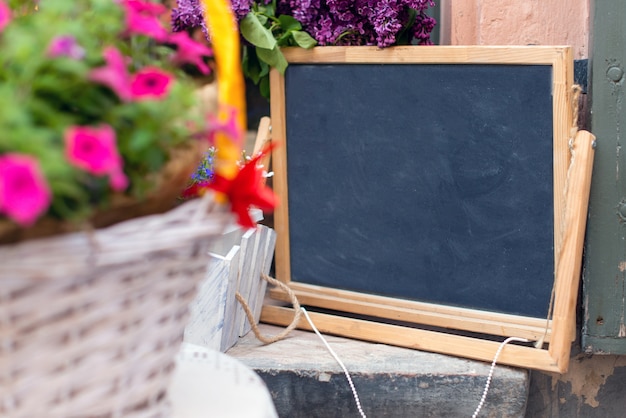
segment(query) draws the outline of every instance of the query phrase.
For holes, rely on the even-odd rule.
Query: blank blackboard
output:
[[[271,140],[279,143],[272,150],[273,186],[281,201],[273,219],[277,237],[275,257],[275,277],[293,291],[277,288],[269,292],[272,298],[291,302],[293,294],[309,308],[319,331],[371,341],[491,361],[503,338],[523,339],[536,344],[502,348],[500,359],[505,364],[561,372],[567,370],[573,331],[593,155],[593,134],[576,130],[574,112],[573,59],[570,47],[405,47],[379,48],[371,47],[325,47],[283,50],[290,65],[284,74],[271,70]],[[261,321],[287,326],[293,319],[294,310],[272,304],[264,306]]]
[[[553,237],[552,121],[551,66],[471,65],[335,64],[331,65],[291,64],[285,75],[289,204],[292,281],[473,308],[546,318],[554,274]]]

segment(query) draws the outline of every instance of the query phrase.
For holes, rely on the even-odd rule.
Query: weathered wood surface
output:
[[[220,350],[225,319],[225,314],[228,310],[227,296],[230,282],[229,278],[231,271],[237,271],[230,266],[238,264],[239,256],[239,246],[232,246],[226,257],[215,254],[207,269],[206,278],[198,289],[198,294],[191,306],[190,318],[185,331],[184,338],[186,342],[217,350]]]
[[[226,234],[212,246],[211,252],[212,260],[207,269],[206,277],[198,290],[198,294],[191,306],[191,315],[184,336],[186,342],[217,350],[224,352],[235,344],[239,337],[250,331],[251,327],[240,304],[236,300],[235,295],[237,291],[247,300],[258,322],[267,284],[260,276],[269,273],[277,234],[270,228],[260,225],[256,228],[245,231],[236,229]]]

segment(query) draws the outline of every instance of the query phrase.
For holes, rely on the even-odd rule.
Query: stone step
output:
[[[350,374],[359,397],[364,414],[369,417],[405,418],[410,417],[472,417],[481,399],[491,366],[487,363],[420,351],[332,336],[324,336],[345,365]],[[270,391],[280,418],[361,417],[344,372],[315,333],[295,330],[286,339],[265,346],[255,338],[251,331],[226,353],[258,372]],[[488,394],[478,417],[491,417],[523,418],[525,414],[530,376],[527,370],[498,365],[495,369]],[[260,329],[265,335],[277,335],[283,328],[261,324]]]

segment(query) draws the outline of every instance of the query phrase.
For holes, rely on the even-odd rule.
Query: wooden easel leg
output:
[[[587,131],[578,131],[573,144],[571,167],[568,174],[564,219],[564,234],[561,245],[556,274],[555,302],[552,325],[553,332],[549,351],[561,371],[566,372],[569,359],[571,342],[575,337],[575,325],[576,305],[581,271],[582,255],[591,182],[595,142],[595,136]]]

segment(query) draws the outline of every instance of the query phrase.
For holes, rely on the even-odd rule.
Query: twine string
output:
[[[302,311],[300,308],[300,304],[291,288],[280,281],[265,274],[261,274],[261,278],[270,284],[278,287],[282,290],[287,293],[292,303],[295,314],[291,323],[282,331],[280,333],[273,336],[266,336],[262,334],[254,318],[254,314],[244,297],[238,292],[235,293],[235,297],[242,307],[251,326],[253,332],[257,339],[265,344],[270,344],[282,340],[293,330],[297,327],[302,315]]]
[[[572,85],[572,113],[573,111],[572,120],[572,125],[570,131],[570,140],[572,142],[578,131],[579,118],[580,96],[582,93],[582,88],[579,84]]]
[[[236,291],[235,296],[237,300],[241,305],[250,323],[255,337],[265,344],[270,344],[283,339],[297,326],[303,314],[314,332],[320,338],[327,349],[343,370],[356,403],[357,408],[362,418],[366,418],[359,397],[352,379],[345,365],[321,334],[304,308],[301,308],[296,296],[289,286],[267,275],[262,273],[261,278],[270,284],[278,287],[287,293],[292,303],[295,314],[293,319],[289,326],[277,335],[271,336],[266,336],[261,333],[256,322],[253,314],[248,304],[240,293]]]

